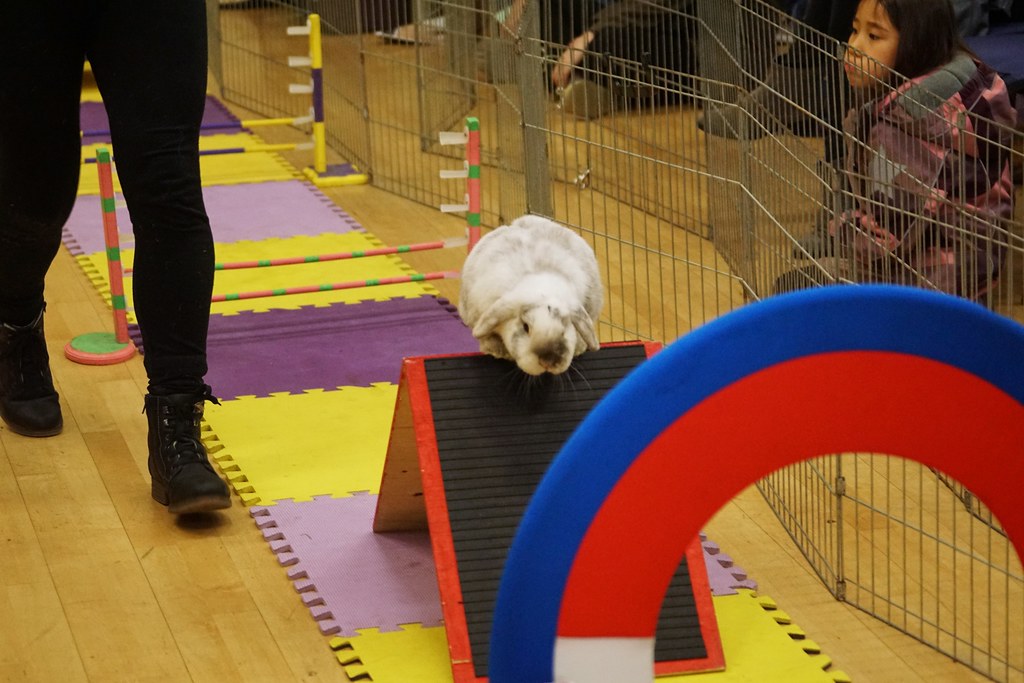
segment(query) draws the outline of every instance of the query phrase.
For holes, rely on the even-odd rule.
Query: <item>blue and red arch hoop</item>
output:
[[[1024,506],[1019,506],[1019,485],[1024,479],[1024,441],[1018,432],[1024,417],[1024,327],[964,300],[912,288],[879,285],[822,288],[775,297],[737,310],[681,338],[632,372],[582,421],[541,482],[512,545],[498,593],[489,659],[491,683],[547,683],[554,680],[631,682],[652,680],[654,632],[664,593],[686,547],[707,520],[742,489],[776,469],[818,455],[843,452],[875,452],[912,459],[952,475],[988,505],[1019,552],[1024,533]]]

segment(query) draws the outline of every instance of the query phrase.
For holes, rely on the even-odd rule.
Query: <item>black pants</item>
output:
[[[206,14],[204,0],[3,0],[0,4],[0,321],[18,325],[31,321],[43,305],[44,276],[61,243],[61,231],[76,198],[80,164],[79,110],[84,59],[89,59],[110,119],[113,155],[135,233],[133,290],[136,315],[141,329],[150,386],[166,390],[187,389],[200,383],[206,371],[206,342],[215,252],[200,185],[198,139],[207,82]]]

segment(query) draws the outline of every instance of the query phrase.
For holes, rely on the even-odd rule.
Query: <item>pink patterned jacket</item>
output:
[[[848,142],[845,173],[849,186],[847,202],[852,208],[839,214],[829,227],[847,257],[842,260],[851,280],[918,285],[971,298],[980,298],[997,279],[1007,244],[1006,220],[1012,215],[1013,188],[1009,164],[1011,130],[1017,118],[1000,75],[964,53],[944,67],[904,85],[849,113],[844,124]]]

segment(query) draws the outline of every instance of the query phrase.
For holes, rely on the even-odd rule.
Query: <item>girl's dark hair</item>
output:
[[[894,69],[898,73],[909,78],[919,77],[951,61],[959,51],[969,51],[960,37],[954,10],[950,0],[877,0],[879,5],[886,11],[891,22],[900,35]]]

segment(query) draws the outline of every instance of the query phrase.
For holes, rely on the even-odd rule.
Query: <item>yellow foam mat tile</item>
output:
[[[793,638],[773,617],[774,602],[768,599],[773,608],[768,610],[761,602],[762,598],[751,591],[741,589],[735,595],[715,596],[713,600],[723,647],[726,670],[717,672],[658,677],[658,681],[676,681],[720,683],[814,683],[835,683],[849,680],[843,672],[826,670],[832,663],[827,656],[805,651],[803,644],[812,642]]]
[[[245,504],[270,504],[281,499],[309,500],[318,495],[343,496],[355,491],[378,492],[398,387],[389,383],[380,383],[369,387],[346,387],[328,391],[319,390],[296,394],[278,394],[265,398],[248,397],[206,406],[203,439],[212,458]],[[358,348],[338,351],[358,353]]]
[[[265,268],[216,271],[214,295],[222,295],[246,292],[364,281],[369,279],[412,275],[414,271],[396,255],[380,256]],[[373,249],[384,245],[372,235],[359,232],[349,232],[253,241],[243,241],[216,245],[216,260],[223,263],[305,256]],[[217,314],[230,314],[245,311],[265,312],[269,310],[296,309],[304,305],[325,306],[335,303],[357,303],[361,301],[381,301],[397,298],[416,298],[427,294],[437,296],[439,291],[425,282],[411,282],[379,286],[335,290],[213,303],[211,310]],[[80,267],[109,305],[110,301],[108,268],[105,251],[76,257]],[[135,323],[132,289],[126,278],[125,283],[129,322]],[[134,248],[121,249],[121,263],[126,270],[133,266]]]
[[[723,645],[726,667],[724,671],[658,677],[658,681],[725,683],[852,683],[843,671],[826,671],[832,661],[825,655],[807,653],[799,640],[792,639],[762,606],[753,592],[741,590],[738,594],[712,597]],[[395,632],[380,632],[376,629],[360,630],[357,636],[331,639],[330,646],[350,677],[354,674],[379,683],[449,683],[453,680],[446,638],[442,627],[424,628],[414,625]]]
[[[357,680],[358,675],[378,683],[447,683],[453,681],[445,631],[443,627],[423,627],[415,624],[403,626],[400,631],[381,632],[376,629],[361,630],[356,637],[331,639],[331,646],[350,679]]]
[[[276,152],[248,152],[243,153],[205,155],[200,157],[200,168],[203,185],[220,185],[298,179],[303,175]],[[264,144],[258,136],[250,133],[236,133],[200,136],[200,150],[212,150],[254,146]],[[99,185],[95,164],[83,163],[80,174],[78,194],[99,194]],[[99,143],[82,146],[82,159],[95,158],[97,148],[106,145]],[[116,171],[113,179],[115,191],[121,191]],[[116,169],[116,150],[114,150],[115,164]]]

